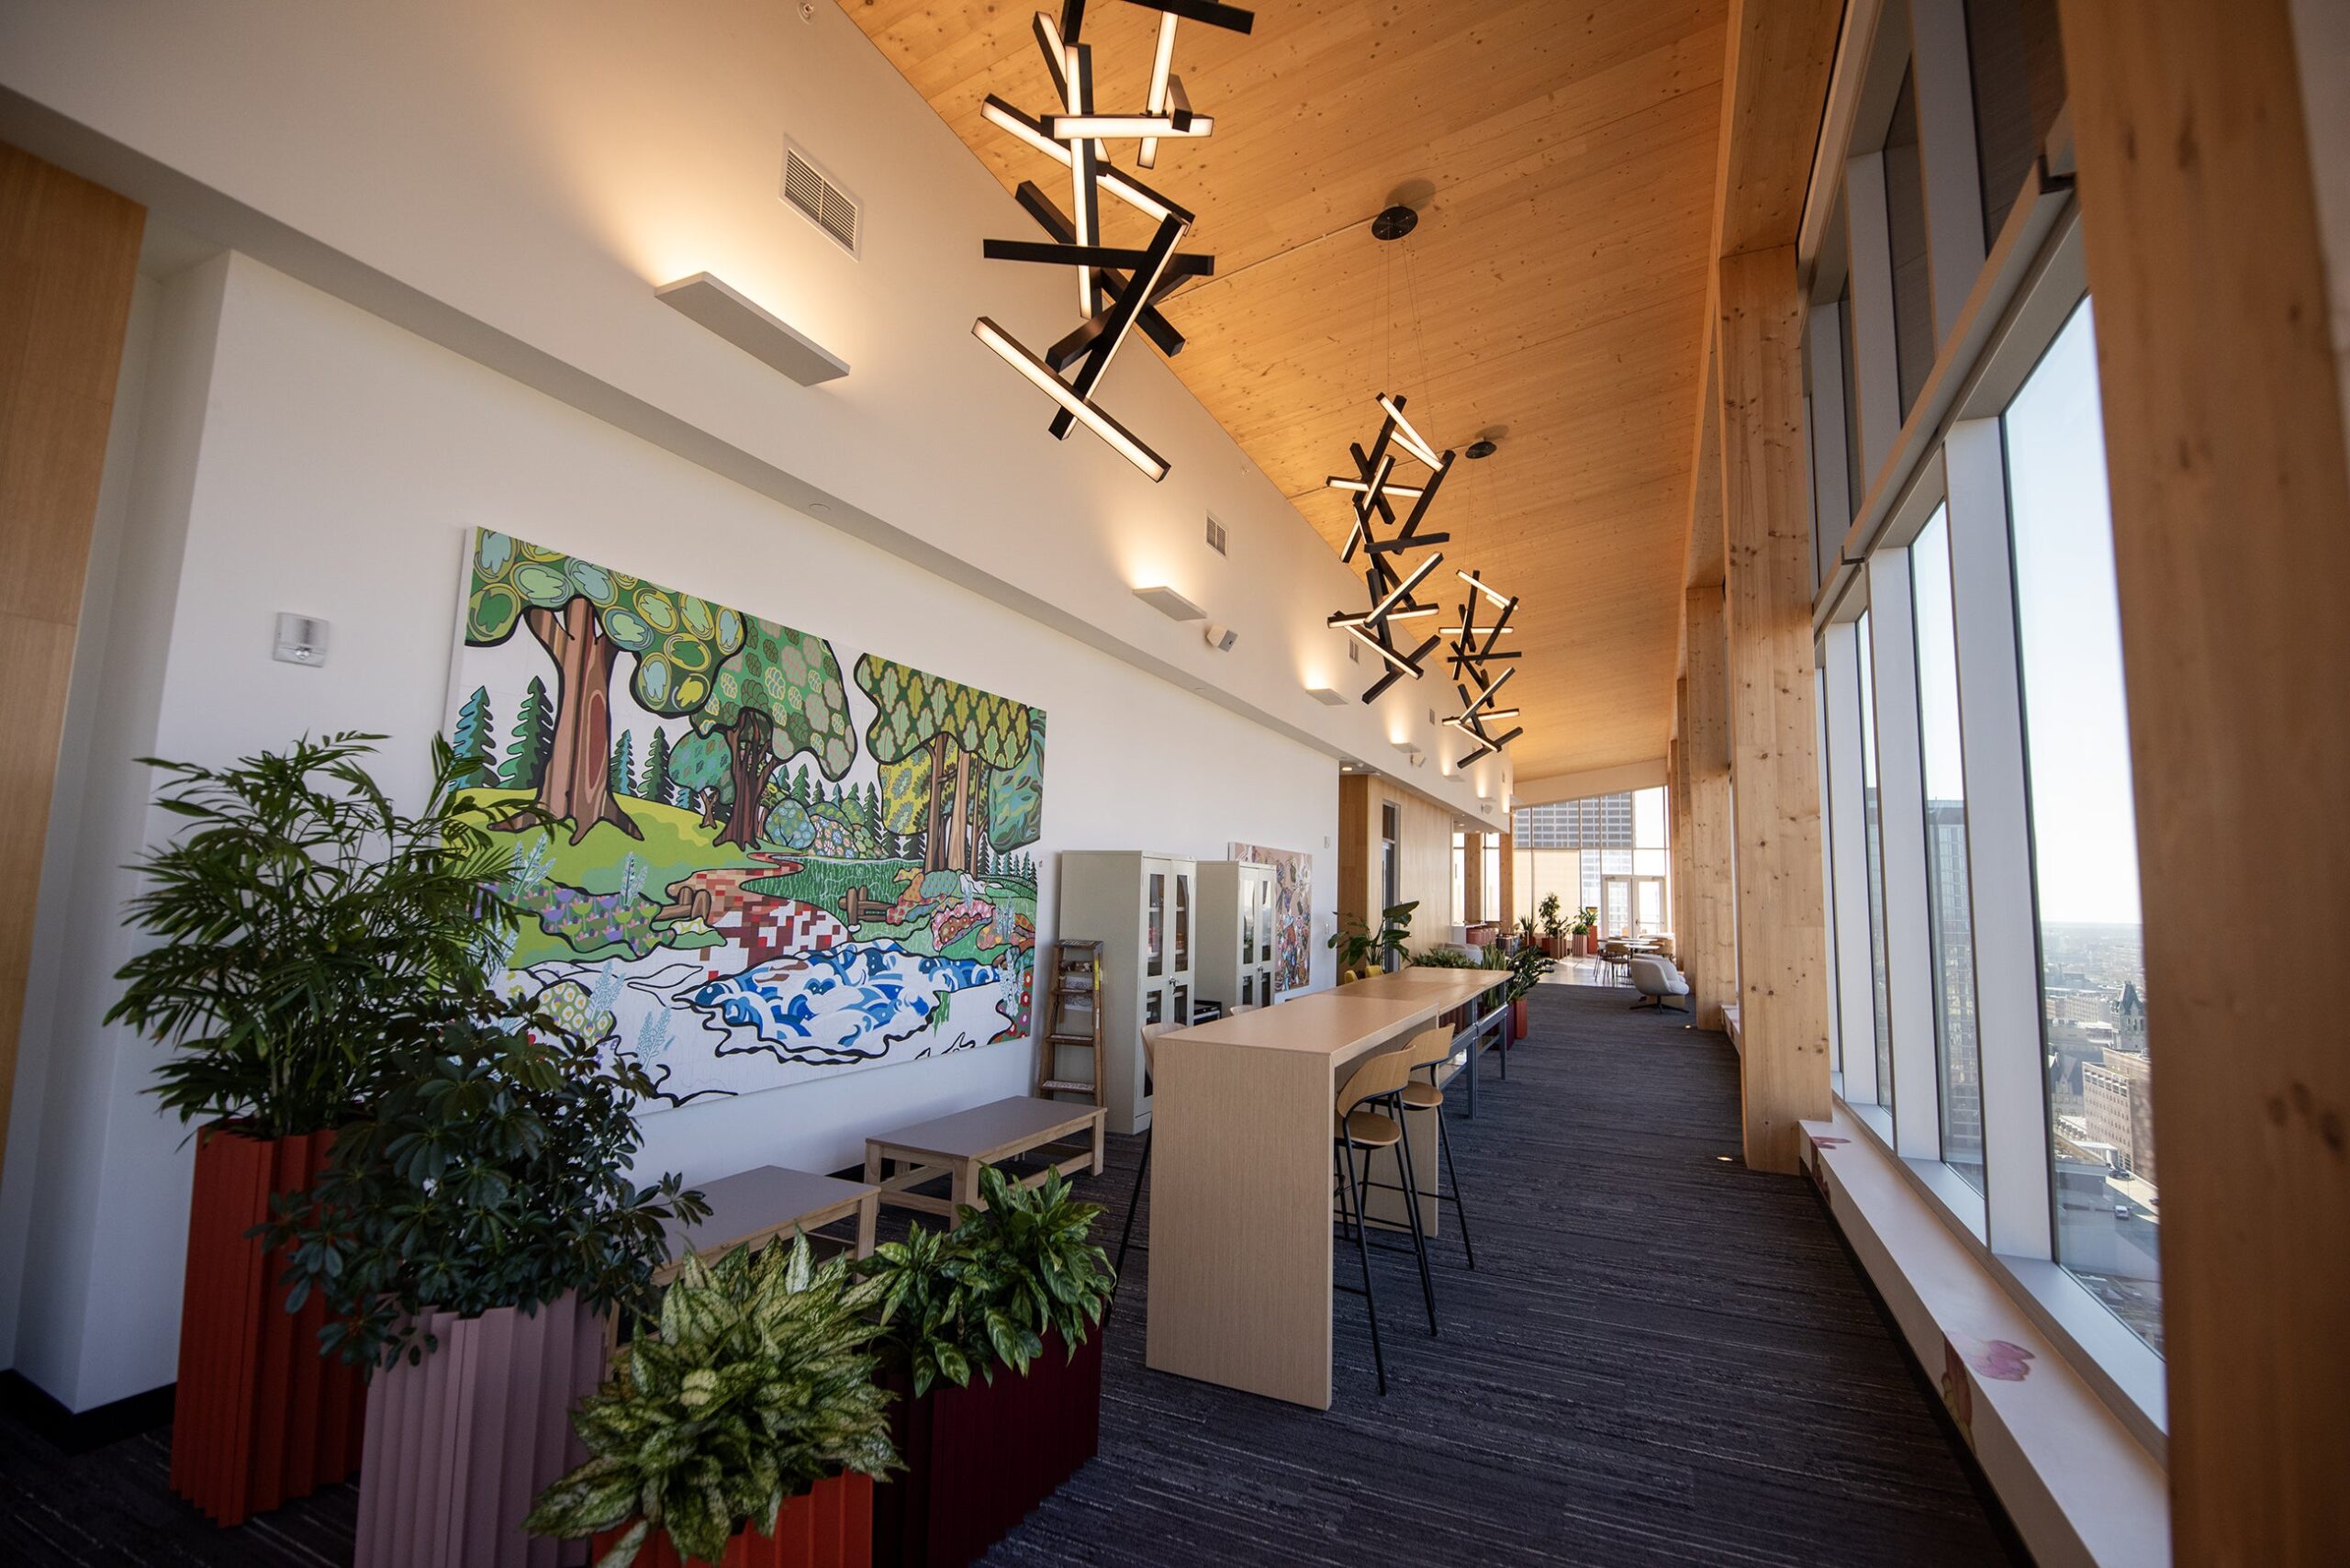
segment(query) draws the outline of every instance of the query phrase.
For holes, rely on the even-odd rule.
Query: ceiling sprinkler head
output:
[[[1413,207],[1398,204],[1385,208],[1373,218],[1371,227],[1374,237],[1382,241],[1398,241],[1412,231],[1418,222],[1418,215]]]

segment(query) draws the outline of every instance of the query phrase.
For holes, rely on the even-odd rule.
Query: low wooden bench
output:
[[[755,1248],[771,1238],[794,1229],[811,1231],[855,1215],[856,1222],[856,1257],[869,1256],[875,1244],[879,1193],[873,1185],[785,1168],[766,1166],[705,1183],[700,1187],[712,1211],[705,1220],[689,1225],[672,1220],[663,1223],[673,1261],[655,1275],[657,1283],[672,1279],[688,1255],[712,1257],[746,1243]]]
[[[1069,1173],[1082,1165],[1097,1175],[1102,1171],[1105,1109],[1018,1095],[867,1138],[865,1180],[878,1188],[882,1202],[952,1217],[960,1204],[982,1206],[977,1188],[980,1168],[1024,1153],[1051,1156],[1046,1170]],[[951,1180],[951,1195],[946,1198],[909,1191],[943,1176]],[[1046,1170],[1023,1179],[1027,1186],[1042,1183]],[[1061,1141],[1082,1137],[1082,1147]],[[891,1164],[907,1167],[892,1174]]]

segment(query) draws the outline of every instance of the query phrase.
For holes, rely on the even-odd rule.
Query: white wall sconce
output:
[[[1348,705],[1348,700],[1343,693],[1328,687],[1307,687],[1307,694],[1325,706],[1340,707]]]
[[[1134,588],[1135,596],[1169,618],[1181,622],[1203,620],[1206,612],[1165,584]]]
[[[707,330],[803,386],[812,386],[847,375],[848,364],[709,272],[701,272],[657,288],[655,297]]]

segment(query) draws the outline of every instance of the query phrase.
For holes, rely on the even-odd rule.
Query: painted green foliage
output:
[[[998,851],[1008,851],[1038,841],[1042,834],[1043,773],[1045,745],[1044,714],[1037,711],[1031,721],[1029,746],[1013,767],[993,773],[989,779],[987,805],[988,843]]]
[[[487,783],[495,777],[494,760],[496,754],[495,722],[487,687],[476,687],[461,709],[451,741],[452,750],[457,758],[473,764],[466,776],[468,782]]]
[[[840,778],[856,758],[856,745],[841,669],[828,644],[822,639],[757,618],[744,618],[742,645],[720,666],[708,698],[693,717],[697,732],[723,732],[731,752],[732,794],[736,803],[761,801],[774,770],[803,752],[811,755],[827,778]],[[750,846],[757,842],[760,826],[755,810],[733,811],[718,842]]]
[[[688,792],[686,803],[701,813],[702,826],[717,826],[722,812],[732,806],[733,799],[730,748],[721,734],[694,733],[684,736],[669,753],[667,765],[670,780]]]
[[[543,679],[534,676],[529,682],[520,703],[499,774],[499,781],[506,789],[537,790],[543,778],[554,740],[554,713]]]
[[[497,645],[524,626],[547,652],[557,672],[554,734],[535,803],[537,820],[568,822],[577,844],[599,823],[610,823],[633,837],[642,835],[615,802],[610,786],[610,683],[620,653],[634,655],[629,689],[640,706],[655,714],[685,715],[699,711],[715,694],[721,664],[744,643],[744,618],[730,609],[498,533],[480,532],[466,615],[466,641],[473,645]]]
[[[1016,767],[1032,750],[1032,728],[1039,715],[1024,704],[867,654],[857,660],[856,679],[877,708],[867,733],[867,745],[879,764],[901,764],[926,751],[929,775],[922,828],[925,871],[969,868],[978,821],[988,812],[987,788],[991,772]],[[895,780],[892,790],[902,790],[911,780]]]

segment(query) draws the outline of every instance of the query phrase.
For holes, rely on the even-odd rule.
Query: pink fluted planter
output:
[[[428,1313],[425,1325],[440,1346],[421,1361],[376,1372],[368,1396],[355,1568],[565,1568],[588,1562],[587,1542],[556,1542],[526,1535],[521,1524],[538,1493],[588,1456],[570,1426],[570,1412],[602,1380],[606,1370],[606,1319],[571,1294],[528,1316],[512,1307],[472,1316]]]

